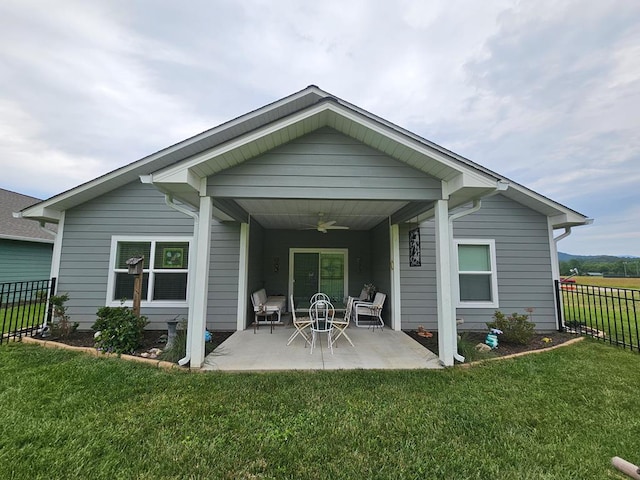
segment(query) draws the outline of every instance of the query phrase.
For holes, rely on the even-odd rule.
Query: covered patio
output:
[[[437,356],[404,333],[400,331],[350,327],[347,332],[356,347],[352,347],[344,338],[338,340],[333,355],[328,349],[325,335],[320,339],[312,354],[302,338],[298,337],[287,347],[287,340],[294,328],[289,324],[274,326],[272,334],[268,326],[262,326],[255,333],[250,329],[236,332],[204,359],[202,370],[219,371],[238,371],[327,370],[369,369],[434,369],[443,368]]]

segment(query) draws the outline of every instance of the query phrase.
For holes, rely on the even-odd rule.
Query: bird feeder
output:
[[[139,256],[135,257],[132,257],[126,260],[129,274],[135,275],[133,297],[133,311],[138,317],[140,314],[140,308],[144,266],[144,256]]]
[[[133,275],[137,275],[141,274],[143,270],[144,259],[143,255],[138,257],[132,257],[126,260],[126,263],[128,267],[128,273]]]

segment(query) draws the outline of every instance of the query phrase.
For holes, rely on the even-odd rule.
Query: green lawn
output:
[[[5,333],[14,331],[16,328],[29,328],[41,324],[45,317],[45,313],[46,303],[33,302],[29,304],[8,308],[0,308],[0,335]]]
[[[573,320],[583,323],[587,326],[605,332],[607,340],[623,342],[636,349],[640,348],[640,333],[637,326],[640,322],[640,291],[626,290],[614,290],[602,287],[585,287],[581,285],[565,287],[562,291],[565,323],[570,324]]]
[[[613,455],[640,462],[640,403],[636,397],[640,355],[587,340],[576,345],[540,354],[473,367],[431,371],[352,371],[306,373],[296,372],[249,374],[192,374],[158,369],[113,358],[95,358],[72,352],[19,344],[0,346],[0,478],[28,479],[45,478],[176,478],[303,478],[582,479],[620,478],[609,465]]]

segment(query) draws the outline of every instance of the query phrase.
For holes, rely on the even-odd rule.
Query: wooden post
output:
[[[617,456],[612,458],[612,465],[621,472],[634,479],[640,479],[640,469],[638,466],[631,463]]]
[[[140,316],[140,308],[142,288],[143,279],[144,271],[144,255],[140,261],[139,272],[134,279],[133,304],[133,310],[136,316]]]

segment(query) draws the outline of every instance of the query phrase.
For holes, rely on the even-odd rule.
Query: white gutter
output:
[[[165,202],[167,206],[190,217],[194,220],[194,234],[191,247],[192,251],[197,251],[197,234],[199,221],[199,217],[198,213],[175,203],[171,195],[165,193]],[[193,334],[193,330],[191,322],[187,322],[186,355],[178,361],[179,366],[183,366],[190,362],[191,358],[191,342]],[[192,269],[196,262],[190,262],[189,273],[189,289],[188,287],[189,296],[188,303],[190,311],[192,307],[195,288],[193,281],[194,275]],[[149,180],[149,177],[143,179],[141,176],[141,181],[144,183]]]
[[[54,239],[57,235],[57,232],[49,229],[45,227],[46,223],[47,222],[41,221],[40,220],[39,225],[40,229],[48,234],[53,235]]]
[[[556,244],[561,240],[569,236],[572,232],[572,227],[568,226],[570,227],[565,227],[565,232],[561,234],[553,239]]]

